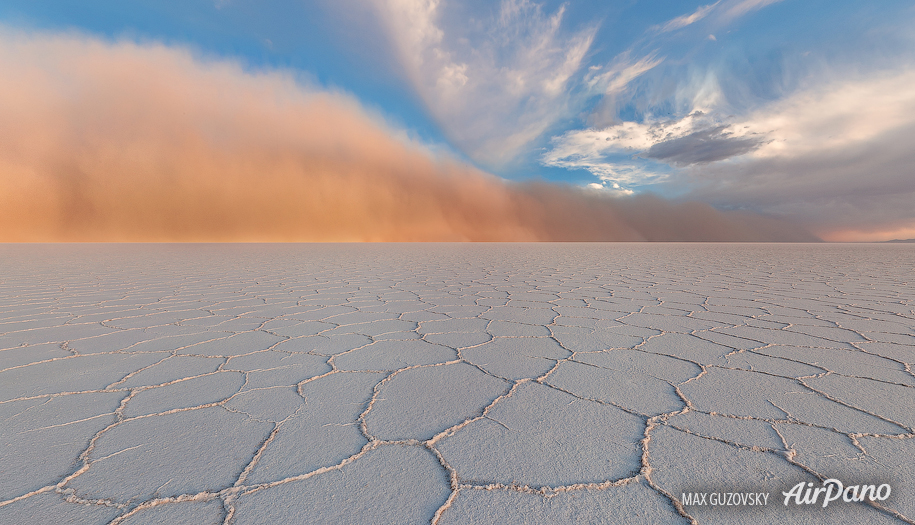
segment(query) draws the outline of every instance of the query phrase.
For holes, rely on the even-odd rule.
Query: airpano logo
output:
[[[822,507],[827,507],[830,503],[841,499],[845,502],[864,502],[867,497],[871,502],[878,501],[885,501],[891,494],[891,486],[885,483],[878,486],[874,485],[852,485],[846,486],[838,479],[831,478],[823,481],[823,486],[814,488],[814,484],[801,482],[792,487],[790,491],[781,493],[785,497],[783,505],[788,506],[791,501],[796,505],[816,505],[820,500],[820,495],[823,494]]]

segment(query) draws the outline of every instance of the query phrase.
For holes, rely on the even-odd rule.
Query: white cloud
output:
[[[635,192],[631,190],[623,188],[617,183],[608,184],[606,180],[599,183],[590,183],[585,186],[587,189],[601,192],[603,194],[608,194],[616,196],[626,196],[633,195]]]
[[[711,10],[715,8],[720,3],[720,2],[699,7],[692,13],[688,15],[682,15],[656,27],[659,32],[669,32],[688,26],[701,20],[707,16]]]
[[[767,140],[753,151],[726,161],[691,167],[679,178],[692,194],[714,203],[745,207],[802,221],[824,238],[836,239],[849,238],[844,232],[852,230],[876,232],[915,228],[915,178],[911,169],[915,164],[915,74],[915,67],[850,78],[826,80],[735,120],[731,127],[746,133],[764,134]]]
[[[611,125],[580,130],[572,130],[552,139],[550,148],[541,158],[541,163],[547,166],[587,170],[600,179],[631,186],[658,183],[667,180],[667,171],[662,171],[644,160],[644,155],[655,145],[686,137],[701,131],[720,128],[723,122],[714,109],[720,100],[720,92],[712,74],[696,78],[677,93],[677,97],[683,99],[679,104],[690,109],[685,116],[678,118],[664,118],[648,115],[640,122],[630,121],[616,122]],[[647,57],[626,68],[641,73],[660,63],[659,59]],[[631,75],[626,84],[634,79],[636,75]]]
[[[794,158],[841,150],[872,142],[894,130],[915,124],[915,70],[886,72],[867,78],[831,82],[799,92],[781,101],[776,102],[753,113],[734,126],[740,128],[770,135],[772,140],[752,154],[754,158]]]
[[[620,93],[634,80],[662,63],[664,58],[658,58],[656,53],[652,53],[634,62],[630,60],[628,51],[619,56],[608,66],[605,72],[601,66],[594,66],[585,77],[585,84],[593,91],[598,91],[606,95],[615,95]]]
[[[591,129],[571,131],[553,139],[552,148],[542,156],[541,163],[547,166],[569,169],[583,169],[589,171],[596,177],[602,181],[625,186],[648,184],[660,182],[666,178],[666,173],[650,169],[645,162],[634,158],[642,150],[653,144],[652,136],[661,131],[648,125],[631,122],[625,122],[602,130]]]
[[[915,159],[915,67],[863,76],[814,80],[812,85],[743,115],[731,116],[715,103],[701,107],[700,101],[716,100],[713,89],[701,81],[693,94],[693,111],[681,118],[663,119],[648,117],[639,122],[621,122],[598,129],[573,130],[555,138],[540,162],[548,166],[589,170],[597,179],[626,186],[663,184],[693,198],[725,206],[738,206],[801,220],[823,236],[842,239],[841,228],[886,229],[915,226],[915,180],[912,171]]]
[[[430,111],[453,141],[473,158],[495,168],[512,160],[559,119],[566,117],[574,103],[570,90],[591,46],[596,28],[591,26],[572,33],[563,32],[564,6],[552,13],[545,13],[541,5],[525,0],[503,0],[497,12],[477,20],[462,13],[460,3],[441,0],[370,0],[378,9],[413,85]]]
[[[723,22],[727,22],[747,14],[752,11],[758,10],[769,5],[779,2],[783,0],[737,0],[723,7],[724,11],[721,17]]]

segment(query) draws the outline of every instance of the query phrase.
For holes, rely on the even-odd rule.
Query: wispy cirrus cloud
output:
[[[720,16],[720,20],[726,23],[752,12],[784,0],[735,0],[722,6],[722,12]]]
[[[450,14],[460,7],[459,3],[440,0],[371,0],[388,31],[411,81],[430,112],[458,146],[473,158],[486,165],[499,166],[511,161],[558,120],[566,117],[575,110],[571,87],[583,66],[597,27],[590,26],[571,31],[563,29],[565,6],[547,13],[542,6],[529,0],[502,0],[494,12],[473,18]]]
[[[721,0],[647,29],[643,41],[604,64],[588,63],[598,24],[568,28],[564,22],[566,6],[548,12],[543,5],[530,0],[501,0],[493,10],[472,12],[454,0],[367,0],[376,12],[414,89],[451,141],[474,160],[491,168],[500,169],[520,156],[533,153],[531,146],[559,123],[574,119],[600,96],[600,100],[590,110],[589,124],[609,123],[631,83],[664,62],[664,54],[652,46],[652,38],[707,21],[717,27],[777,0]]]
[[[654,28],[657,32],[670,32],[693,24],[703,19],[716,7],[721,3],[721,0],[712,4],[706,5],[698,7],[693,13],[682,15],[671,20]]]
[[[658,57],[656,52],[632,61],[629,51],[618,56],[605,68],[599,65],[591,67],[589,72],[584,78],[584,82],[590,90],[598,92],[604,95],[612,96],[623,92],[632,81],[664,62],[664,57]]]

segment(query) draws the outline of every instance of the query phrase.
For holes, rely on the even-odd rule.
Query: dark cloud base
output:
[[[719,126],[714,128],[698,131],[685,136],[654,144],[642,155],[647,158],[663,161],[678,166],[684,166],[709,163],[723,160],[748,153],[756,149],[764,142],[762,138],[752,137],[733,137],[727,130],[728,126]]]

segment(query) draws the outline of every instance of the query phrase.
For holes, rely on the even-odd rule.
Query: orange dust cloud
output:
[[[439,158],[371,115],[347,95],[303,88],[286,73],[249,73],[232,62],[197,60],[186,50],[154,44],[110,43],[82,36],[0,33],[0,242],[105,241],[465,241],[654,240],[677,241],[805,241],[818,239],[792,224],[749,214],[721,212],[701,203],[676,204],[650,196],[619,198],[595,191],[542,183],[509,183],[456,161]]]
[[[893,240],[904,240],[915,239],[915,226],[909,225],[906,225],[894,228],[878,228],[863,230],[847,230],[827,231],[822,234],[822,238],[830,242],[881,242]]]

